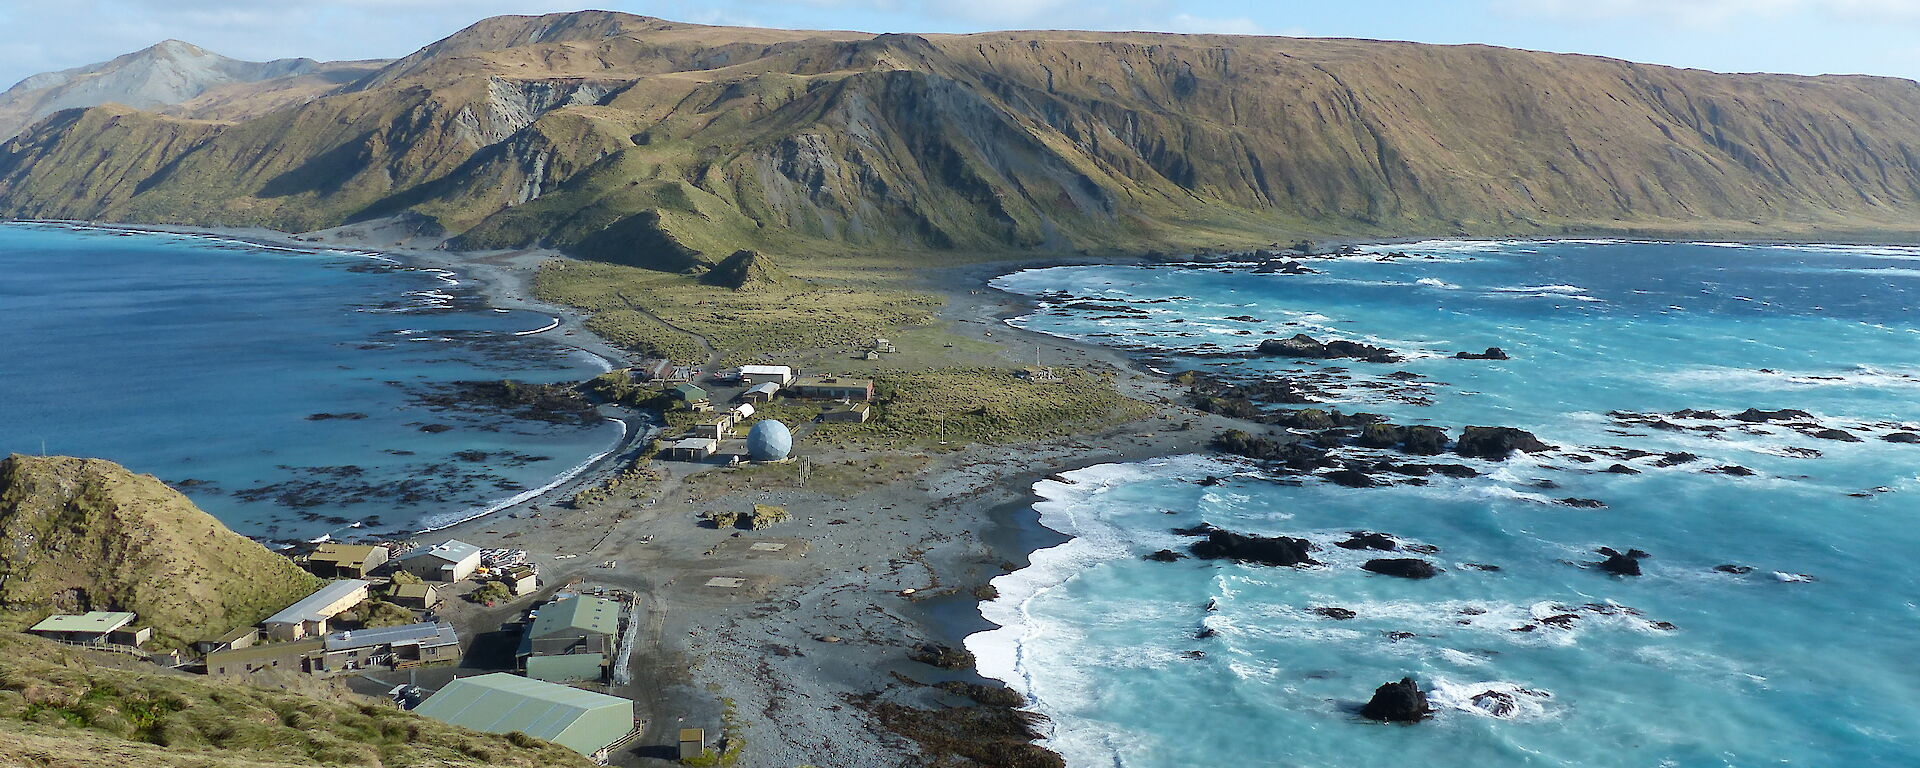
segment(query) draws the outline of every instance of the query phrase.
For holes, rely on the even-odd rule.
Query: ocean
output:
[[[1432,241],[1307,262],[1319,274],[1263,274],[1253,264],[1059,267],[999,277],[996,287],[1037,298],[1041,308],[1011,322],[1027,329],[1130,349],[1156,369],[1252,378],[1287,375],[1316,387],[1322,407],[1382,414],[1398,424],[1524,428],[1558,449],[1495,461],[1434,457],[1475,467],[1481,476],[1349,489],[1317,478],[1275,477],[1250,461],[1209,454],[1095,467],[1037,485],[1041,523],[1074,537],[994,582],[1001,596],[981,610],[998,628],[967,639],[983,670],[1029,695],[1070,766],[1377,766],[1409,760],[1473,766],[1920,766],[1920,570],[1909,566],[1919,545],[1920,446],[1882,439],[1920,426],[1920,248],[1596,241],[1532,242]],[[1142,555],[1195,542],[1169,529],[1202,523],[1244,533],[1308,538],[1322,567],[1287,568],[1192,559],[1154,563]],[[1262,340],[1298,333],[1384,345],[1407,357],[1397,364],[1239,356]],[[1431,693],[1436,716],[1416,725],[1380,725],[1354,716],[1376,686],[1412,675]],[[1368,573],[1359,564],[1376,557],[1423,556],[1444,573],[1413,581]],[[1332,546],[1362,529],[1438,550],[1429,555],[1381,554]],[[1645,550],[1641,576],[1615,576],[1594,568],[1597,547]],[[1808,416],[1755,423],[1725,418],[1750,408],[1804,410]],[[1511,360],[1454,360],[1452,356],[1502,346]]]
[[[173,484],[213,515],[243,534],[274,540],[406,534],[484,512],[563,477],[617,442],[624,426],[598,417],[562,421],[446,405],[451,386],[471,381],[548,383],[584,379],[607,369],[597,357],[528,334],[555,322],[547,314],[491,309],[456,272],[413,267],[373,252],[283,249],[223,238],[17,223],[0,225],[0,357],[0,453],[48,453],[110,459]]]

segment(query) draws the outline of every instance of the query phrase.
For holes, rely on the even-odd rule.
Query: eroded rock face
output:
[[[1410,676],[1397,682],[1385,684],[1379,687],[1368,702],[1360,710],[1360,716],[1370,719],[1385,722],[1414,723],[1429,717],[1433,711],[1424,692]]]
[[[1309,553],[1316,547],[1308,540],[1289,537],[1266,537],[1236,533],[1229,531],[1214,529],[1206,533],[1206,540],[1193,544],[1190,549],[1194,556],[1203,559],[1230,559],[1236,561],[1288,567],[1319,564]]]
[[[1516,451],[1527,452],[1542,452],[1552,448],[1527,431],[1509,427],[1488,427],[1470,426],[1464,428],[1455,448],[1456,453],[1463,456],[1503,461]]]

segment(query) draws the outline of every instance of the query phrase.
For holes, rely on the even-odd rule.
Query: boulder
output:
[[[1527,431],[1509,427],[1489,427],[1469,426],[1464,428],[1455,448],[1456,453],[1464,456],[1496,460],[1506,460],[1514,451],[1535,452],[1550,450],[1551,446],[1544,443]]]
[[[1416,455],[1437,455],[1445,452],[1448,441],[1447,433],[1439,427],[1427,426],[1411,426],[1405,428],[1401,447],[1404,452]]]
[[[1350,533],[1348,539],[1335,543],[1335,546],[1345,549],[1354,550],[1368,549],[1383,551],[1396,551],[1399,547],[1398,542],[1392,537],[1381,533],[1366,531],[1355,531]]]
[[[1887,442],[1907,444],[1920,444],[1920,434],[1902,431],[1900,432],[1895,432],[1884,435],[1881,439]]]
[[[1312,612],[1329,619],[1338,620],[1346,620],[1355,618],[1357,614],[1355,611],[1341,607],[1327,606],[1319,606],[1311,609]]]
[[[1612,574],[1623,576],[1639,576],[1642,572],[1639,560],[1649,556],[1646,552],[1636,549],[1630,549],[1627,553],[1622,553],[1609,547],[1601,547],[1596,551],[1606,559],[1594,564],[1597,568]]]
[[[1475,695],[1470,699],[1471,705],[1492,717],[1504,718],[1512,716],[1518,708],[1518,703],[1514,696],[1502,691],[1488,690]]]
[[[1810,436],[1821,439],[1845,442],[1862,442],[1862,438],[1847,431],[1835,428],[1830,428],[1809,432]]]
[[[1384,684],[1377,689],[1370,700],[1362,707],[1359,713],[1362,717],[1383,722],[1413,723],[1429,717],[1433,711],[1425,694],[1411,677],[1407,677],[1395,683]]]
[[[1713,571],[1735,575],[1744,575],[1752,573],[1754,568],[1750,566],[1735,564],[1722,564],[1714,566]]]
[[[1363,472],[1351,469],[1337,469],[1322,476],[1328,481],[1344,487],[1355,488],[1377,487],[1380,483],[1370,476]]]
[[[1566,506],[1578,508],[1605,508],[1607,505],[1600,500],[1587,498],[1570,498],[1559,499],[1557,503]]]
[[[1174,562],[1184,558],[1185,556],[1179,553],[1167,549],[1163,549],[1143,556],[1143,559],[1158,562]]]
[[[1602,471],[1606,473],[1627,475],[1640,474],[1640,470],[1619,463],[1615,463]]]
[[[1425,560],[1414,558],[1387,558],[1370,560],[1361,567],[1365,570],[1377,574],[1413,579],[1427,579],[1437,576],[1441,570]]]
[[[1794,409],[1764,410],[1750,408],[1742,412],[1728,417],[1735,420],[1751,423],[1760,423],[1804,419],[1811,419],[1812,415],[1806,411]]]
[[[1292,566],[1315,565],[1319,563],[1309,553],[1316,547],[1305,539],[1286,537],[1266,537],[1236,533],[1222,530],[1214,530],[1207,534],[1206,540],[1193,544],[1190,548],[1193,555],[1202,559],[1223,559],[1277,566]]]
[[[1455,359],[1472,360],[1507,360],[1511,358],[1499,347],[1489,347],[1482,353],[1460,352],[1454,355]]]
[[[1369,448],[1391,448],[1401,443],[1405,438],[1405,430],[1395,425],[1381,423],[1366,426],[1354,441],[1356,445]]]

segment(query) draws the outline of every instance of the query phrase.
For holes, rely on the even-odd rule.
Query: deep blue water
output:
[[[310,253],[208,238],[8,223],[0,234],[0,452],[47,453],[108,458],[175,484],[206,509],[240,532],[273,539],[406,531],[466,515],[546,483],[615,442],[620,427],[606,422],[558,424],[478,412],[435,410],[416,399],[437,385],[466,380],[552,382],[585,378],[603,369],[591,356],[520,334],[549,324],[547,315],[489,309],[450,272],[410,268],[372,254],[337,251]],[[363,418],[310,419],[322,414],[363,414]],[[359,531],[344,526],[377,517]]]
[[[1920,448],[1878,439],[1920,425],[1920,248],[1592,242],[1430,243],[1398,248],[1417,258],[1316,261],[1317,275],[1254,274],[1249,267],[1074,267],[1027,271],[999,279],[1000,288],[1045,298],[1022,327],[1134,349],[1158,367],[1250,375],[1347,371],[1348,383],[1325,388],[1328,402],[1408,424],[1517,426],[1560,449],[1477,466],[1484,477],[1370,489],[1275,482],[1248,464],[1205,455],[1102,467],[1040,484],[1042,521],[1079,538],[1035,556],[1035,566],[995,581],[1004,597],[982,607],[1003,629],[970,638],[985,669],[1027,691],[1057,727],[1052,743],[1076,766],[1371,766],[1413,761],[1476,766],[1920,766],[1920,572],[1909,565],[1919,544]],[[1321,545],[1324,568],[1141,561],[1140,554],[1189,543],[1167,529],[1204,522],[1253,534],[1303,536]],[[1410,355],[1398,365],[1210,356],[1298,332],[1384,344]],[[1357,566],[1371,555],[1328,546],[1360,528],[1438,547],[1439,578],[1416,582],[1369,574]],[[1788,426],[1670,418],[1682,432],[1617,422],[1609,411],[1741,410],[1799,408],[1863,441],[1822,440]],[[1369,724],[1350,713],[1378,685],[1409,674],[1434,690],[1438,716],[1412,728]],[[1587,567],[1599,546],[1648,550],[1642,577],[1613,577]],[[1522,705],[1516,715],[1496,718],[1469,700],[1487,689],[1510,693]],[[1699,455],[1669,468],[1615,449]],[[1500,362],[1447,359],[1497,344],[1514,357]],[[1602,510],[1553,503],[1567,497],[1601,499]],[[1314,607],[1347,607],[1355,619],[1329,620]],[[1596,471],[1618,461],[1641,471],[1630,476]],[[1752,566],[1745,576],[1714,571],[1719,563]],[[1731,465],[1754,470],[1750,478],[1710,471]],[[1386,376],[1398,370],[1422,375],[1408,384]],[[1565,628],[1538,619],[1572,612]],[[1149,314],[1114,313],[1125,302]]]

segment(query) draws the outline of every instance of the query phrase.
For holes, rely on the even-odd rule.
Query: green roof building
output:
[[[614,644],[613,637],[618,631],[621,607],[617,601],[585,596],[573,596],[551,602],[540,608],[539,614],[523,634],[517,654],[522,669],[528,677],[551,682],[566,682],[603,679],[607,671]]]
[[[690,383],[683,383],[675,386],[672,390],[675,397],[690,404],[710,402],[710,394],[703,389]]]
[[[632,702],[628,700],[501,672],[454,680],[415,708],[415,713],[453,725],[495,734],[518,732],[563,746],[602,762],[611,748],[635,730]]]

